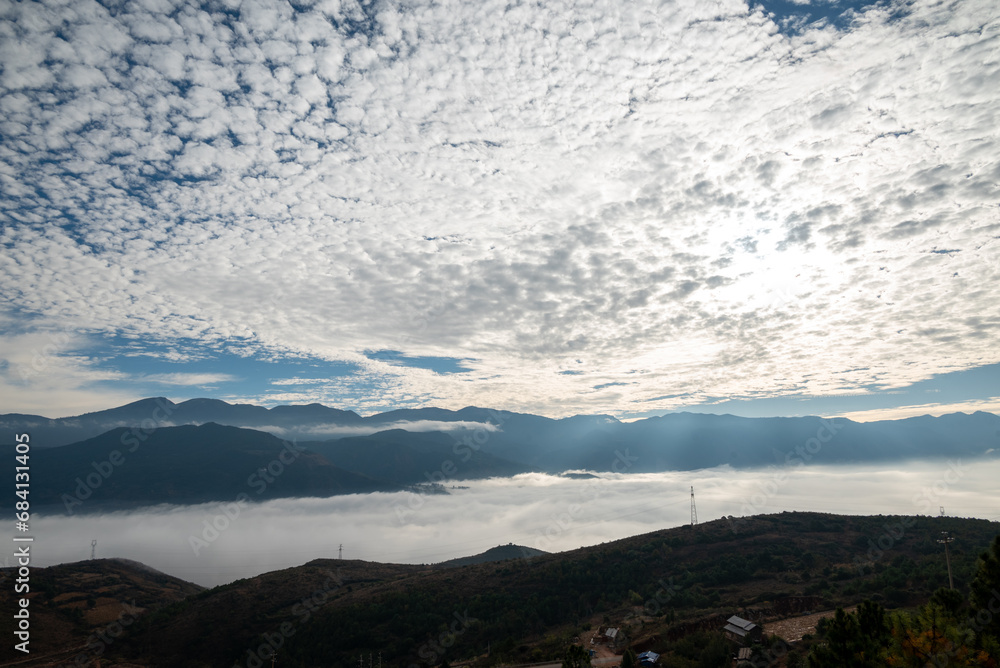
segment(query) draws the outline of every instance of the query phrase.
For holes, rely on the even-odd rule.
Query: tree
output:
[[[1000,639],[1000,614],[994,613],[1000,606],[1000,534],[994,538],[989,550],[982,553],[977,562],[977,571],[970,585],[970,600],[973,610],[973,614],[981,633]]]
[[[886,650],[890,637],[884,610],[879,604],[866,600],[859,607],[857,613],[847,613],[841,608],[837,609],[834,618],[823,625],[824,643],[816,646],[809,655],[809,668],[830,668],[844,666],[851,666],[859,668],[876,668],[886,665]]]
[[[957,590],[941,587],[933,593],[930,599],[930,603],[937,605],[953,617],[957,619],[958,612],[962,607],[965,602],[963,595]]]
[[[590,668],[591,664],[589,652],[583,647],[576,645],[569,645],[565,651],[562,663],[562,668]]]
[[[971,630],[958,625],[950,614],[938,604],[930,603],[921,608],[917,615],[897,614],[894,620],[892,645],[886,663],[890,666],[901,666],[915,668],[940,665],[955,668],[986,666],[989,659],[985,652],[973,648],[974,634]]]
[[[627,649],[624,653],[620,664],[621,668],[637,668],[637,657],[635,653],[632,649]]]

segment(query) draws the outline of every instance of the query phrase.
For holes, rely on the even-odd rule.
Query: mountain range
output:
[[[396,410],[367,417],[320,405],[261,407],[200,398],[176,404],[164,398],[152,398],[100,412],[60,419],[18,414],[0,415],[0,436],[8,443],[20,432],[30,433],[33,457],[33,487],[36,503],[74,505],[72,499],[123,505],[232,500],[236,494],[249,493],[252,499],[391,491],[417,484],[511,475],[532,471],[555,473],[580,470],[635,473],[701,469],[727,465],[738,468],[796,465],[808,463],[841,464],[935,458],[961,459],[994,458],[1000,453],[1000,416],[983,412],[860,423],[840,417],[745,418],[728,415],[677,413],[625,423],[607,415],[583,415],[560,419],[472,407],[456,411],[434,408]]]

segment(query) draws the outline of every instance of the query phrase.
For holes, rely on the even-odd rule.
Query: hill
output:
[[[475,564],[488,563],[518,559],[528,559],[549,553],[534,548],[507,543],[487,550],[477,555],[453,559],[435,564],[436,568],[453,568]]]
[[[42,568],[32,568],[29,598],[32,629],[31,657],[37,658],[55,653],[61,662],[71,663],[71,659],[91,645],[93,654],[103,641],[91,634],[117,632],[116,622],[126,628],[149,612],[185,599],[202,591],[202,587],[173,577],[136,562],[122,559],[97,559]],[[15,610],[14,593],[10,581],[17,576],[15,568],[0,569],[0,605],[5,610]],[[27,658],[12,648],[12,643],[6,642],[0,650],[0,662]],[[14,624],[12,615],[3,615],[3,632],[6,638],[13,638]]]
[[[32,452],[32,498],[36,507],[48,505],[74,512],[162,503],[197,503],[210,501],[259,500],[297,496],[315,496],[395,490],[398,486],[344,470],[333,465],[321,456],[263,432],[208,423],[200,426],[163,427],[146,435],[121,427],[80,443]]]
[[[303,442],[302,446],[322,455],[335,465],[359,474],[390,481],[400,485],[441,482],[445,477],[450,480],[495,477],[507,477],[530,471],[531,467],[509,461],[490,453],[474,451],[456,444],[454,437],[438,432],[411,432],[396,429],[365,436],[351,437],[323,442]]]
[[[871,596],[891,607],[920,604],[948,581],[941,546],[935,542],[943,529],[955,536],[951,556],[956,584],[969,582],[977,555],[1000,530],[1000,524],[983,520],[921,517],[855,517],[808,513],[785,513],[734,521],[720,520],[697,526],[670,529],[564,553],[448,568],[379,564],[356,561],[318,560],[302,566],[231,583],[187,599],[139,622],[116,650],[134,661],[155,666],[253,664],[268,646],[279,646],[282,666],[350,665],[363,655],[379,653],[387,666],[433,665],[478,657],[479,666],[554,658],[574,638],[605,623],[625,627],[636,644],[658,651],[697,629],[717,629],[718,621],[736,612],[758,621],[850,604]],[[482,658],[488,644],[492,654]]]

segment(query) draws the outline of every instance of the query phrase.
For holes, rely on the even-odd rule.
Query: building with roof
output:
[[[651,668],[657,665],[660,655],[652,651],[647,651],[640,654],[636,657],[640,665],[647,668]]]
[[[735,615],[728,619],[726,624],[723,628],[725,635],[731,640],[740,644],[748,644],[756,640],[760,640],[762,635],[762,629],[754,623]]]

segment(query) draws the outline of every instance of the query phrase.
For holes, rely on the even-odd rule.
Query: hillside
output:
[[[627,626],[630,635],[649,649],[662,650],[666,643],[736,612],[757,620],[851,604],[870,596],[891,607],[920,604],[948,580],[940,545],[935,542],[943,529],[953,533],[952,562],[956,584],[969,582],[976,556],[1000,530],[1000,524],[983,520],[947,518],[856,517],[809,513],[783,513],[738,521],[720,520],[693,527],[679,527],[578,550],[533,558],[444,569],[321,559],[302,566],[231,583],[188,599],[138,623],[119,650],[137,661],[155,666],[232,665],[265,643],[280,644],[282,666],[351,665],[360,654],[379,653],[389,667],[481,656],[488,644],[493,654],[480,663],[518,662],[555,657],[572,638],[604,622]],[[183,663],[196,657],[204,663]]]
[[[128,627],[147,613],[201,592],[203,587],[173,577],[136,562],[122,559],[97,559],[42,568],[32,568],[28,600],[32,626],[31,656],[35,658],[72,648],[58,657],[67,663],[90,644],[96,648],[91,634],[112,629],[116,623]],[[14,568],[0,569],[0,607],[6,611],[15,609],[13,588],[9,579],[16,577]],[[5,642],[0,650],[0,662],[26,658],[14,650],[10,642]],[[3,615],[3,636],[12,637],[14,627],[11,615]]]
[[[267,408],[200,398],[178,403],[162,398],[151,398],[105,411],[58,419],[16,414],[0,415],[0,438],[12,439],[15,432],[25,431],[32,435],[33,451],[91,438],[112,429],[126,427],[142,435],[178,425],[214,423],[264,431],[286,439],[322,443],[316,447],[345,461],[356,457],[357,471],[371,475],[366,447],[389,448],[390,464],[398,461],[392,480],[414,482],[441,465],[441,458],[428,468],[427,455],[443,449],[467,462],[466,454],[474,452],[481,457],[466,467],[470,476],[509,475],[508,471],[541,470],[553,473],[582,469],[601,471],[618,470],[616,451],[630,453],[630,472],[689,470],[727,465],[740,469],[780,464],[808,444],[811,455],[819,453],[825,463],[885,462],[921,458],[995,458],[1000,456],[1000,416],[983,412],[858,423],[843,418],[825,419],[817,417],[745,418],[729,415],[675,413],[623,423],[608,415],[581,415],[560,419],[474,407],[454,411],[440,408],[401,409],[366,417],[317,404]]]
[[[494,477],[507,477],[530,471],[530,467],[512,462],[485,452],[477,452],[457,444],[452,436],[438,432],[416,433],[396,429],[365,436],[351,437],[323,442],[303,442],[302,446],[323,456],[335,465],[359,474],[382,479],[401,485],[437,482],[445,475],[449,480]]]
[[[32,452],[32,497],[35,504],[69,512],[87,512],[110,507],[130,507],[160,503],[195,503],[211,501],[234,501],[244,495],[251,501],[296,496],[323,496],[399,489],[395,484],[370,478],[335,467],[318,454],[299,448],[268,433],[210,423],[199,426],[163,427],[144,436],[122,427],[80,443]]]
[[[491,548],[480,554],[471,556],[458,558],[434,564],[435,568],[453,568],[476,564],[505,561],[515,559],[528,559],[550,553],[533,548],[510,543]]]

